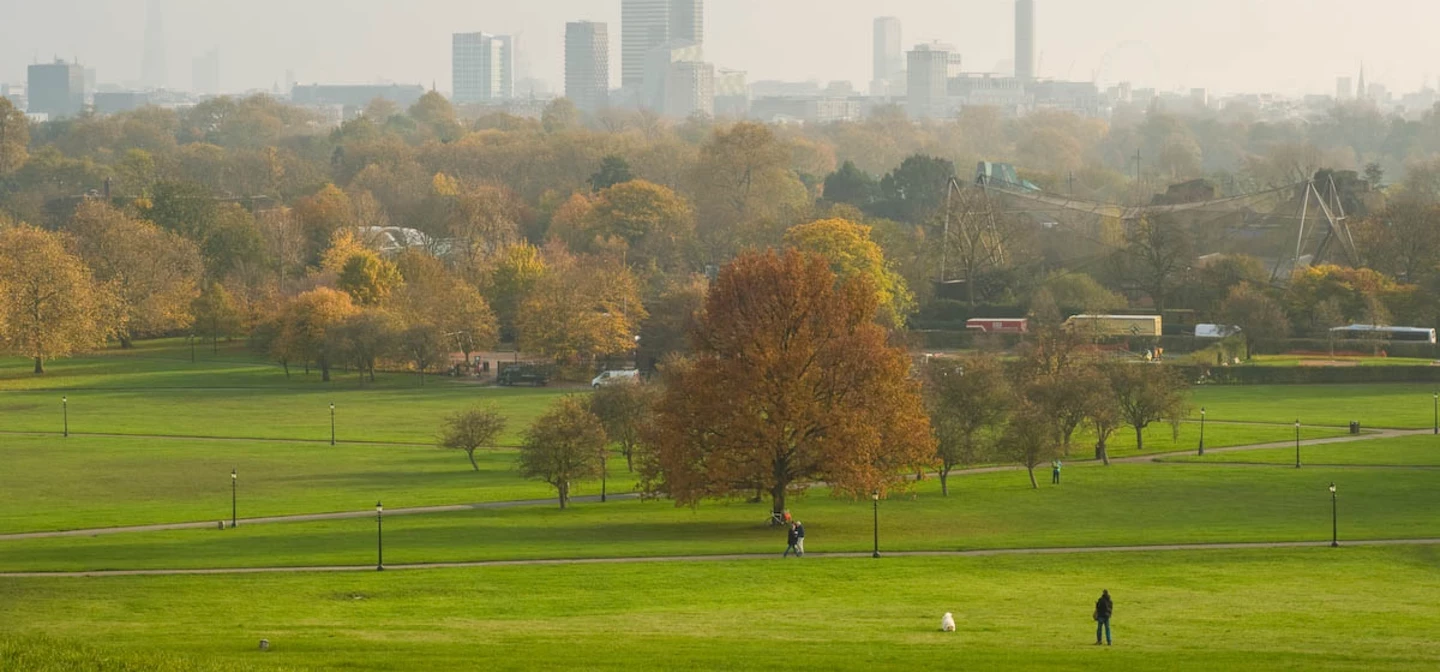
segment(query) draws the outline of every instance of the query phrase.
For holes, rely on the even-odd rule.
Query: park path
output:
[[[974,557],[1118,553],[1311,548],[1329,547],[1331,542],[1287,542],[1211,543],[1118,546],[1019,548],[943,551],[887,551],[881,554],[882,558]],[[758,554],[731,554],[516,560],[399,564],[386,564],[384,570],[421,570],[529,566],[593,565],[657,563],[777,560],[772,553]],[[285,573],[376,572],[376,565],[317,566],[123,570],[104,570],[69,572],[0,572],[0,578],[72,578],[154,576],[274,574]],[[1440,545],[1440,538],[1363,540],[1345,542],[1342,547],[1379,547]],[[852,559],[873,557],[870,552],[811,552],[805,556],[814,559]]]
[[[0,542],[43,538],[95,536],[117,534],[216,528],[219,520],[66,530],[0,534]],[[500,510],[520,507],[553,505],[554,498],[541,499],[512,500],[476,503],[396,508],[384,512],[387,516],[432,514],[484,510]],[[373,510],[368,510],[274,516],[239,519],[246,525],[325,521],[365,518],[375,515]],[[1388,430],[1370,431],[1363,434],[1305,440],[1300,443],[1302,447],[1430,434],[1433,430]],[[1110,459],[1111,464],[1156,462],[1168,457],[1190,455],[1195,452],[1187,450],[1136,455]],[[1209,448],[1206,453],[1232,452],[1294,447],[1295,443],[1291,441],[1241,446]],[[1005,472],[1024,470],[1019,465],[1002,465],[953,471],[952,476]],[[639,498],[637,493],[608,494],[608,499],[631,500]],[[578,503],[599,503],[600,496],[578,496],[571,499]],[[1100,465],[1096,460],[1085,460],[1077,463],[1082,466]]]

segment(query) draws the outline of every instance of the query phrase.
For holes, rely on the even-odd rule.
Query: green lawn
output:
[[[103,669],[66,664],[65,656],[137,661],[132,669],[149,669],[152,659],[184,670],[216,665],[237,669],[472,670],[1009,669],[1086,670],[1434,670],[1440,663],[1440,548],[1316,549],[964,558],[817,559],[588,566],[513,567],[353,574],[0,580],[0,659],[36,644],[54,651],[69,642],[85,642],[81,653],[61,652],[60,661],[32,658],[37,670]],[[1090,610],[1102,587],[1115,597],[1114,647],[1094,647]],[[954,612],[959,631],[939,633],[940,615]],[[269,654],[255,650],[261,637],[271,641]]]
[[[1197,386],[1192,396],[1192,418],[1198,419],[1201,407],[1207,409],[1209,419],[1223,421],[1269,422],[1291,424],[1298,418],[1306,425],[1346,426],[1351,421],[1359,421],[1364,427],[1407,428],[1429,428],[1433,422],[1434,404],[1432,395],[1436,390],[1431,384],[1389,384],[1317,385]]]
[[[1312,466],[1333,465],[1374,466],[1440,466],[1440,437],[1427,435],[1400,437],[1347,443],[1302,447],[1301,464]],[[1163,458],[1167,461],[1207,463],[1232,463],[1294,465],[1295,453],[1294,448],[1212,453],[1205,456],[1180,456]]]
[[[1066,469],[1062,486],[1045,485],[1032,491],[1022,471],[980,474],[953,479],[951,497],[941,497],[935,478],[919,484],[913,492],[880,503],[881,547],[897,550],[944,550],[1029,547],[1063,547],[1215,542],[1324,540],[1330,538],[1329,482],[1344,484],[1341,537],[1357,539],[1440,537],[1436,473],[1426,470],[1260,469],[1177,464],[1127,464]],[[781,552],[784,531],[765,527],[766,504],[706,503],[695,509],[675,507],[669,502],[612,501],[606,504],[577,504],[567,511],[547,506],[385,518],[386,562],[398,563],[525,558],[602,557]],[[242,526],[234,531],[209,529],[26,540],[0,541],[0,570],[19,571],[366,564],[375,558],[375,519]],[[813,551],[864,551],[872,546],[871,502],[834,499],[819,490],[789,504],[807,528],[807,549]],[[387,506],[406,506],[410,502],[401,496],[386,499]],[[359,499],[353,508],[362,509],[374,502]]]

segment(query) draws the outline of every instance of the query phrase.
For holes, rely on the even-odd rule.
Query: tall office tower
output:
[[[509,36],[500,36],[483,33],[457,33],[452,36],[452,76],[453,98],[455,103],[477,103],[513,97],[514,75],[514,40]]]
[[[141,82],[145,87],[161,89],[168,87],[168,78],[163,21],[163,0],[149,0],[147,7],[147,21],[144,40]]]
[[[1016,12],[1015,25],[1015,77],[1023,82],[1029,82],[1034,80],[1036,76],[1035,15],[1035,0],[1017,0],[1015,7]]]
[[[946,116],[948,105],[948,88],[951,60],[951,54],[945,47],[938,45],[919,45],[908,53],[908,74],[907,109],[909,116],[913,119],[936,118]]]
[[[219,57],[217,50],[211,50],[204,55],[192,61],[192,92],[197,94],[214,95],[220,93]]]
[[[28,66],[27,97],[28,95],[28,112],[48,114],[51,119],[78,115],[84,108],[85,74],[83,66],[57,59],[52,64],[37,64]]]
[[[609,82],[609,59],[608,26],[604,23],[583,21],[567,23],[565,61],[565,94],[579,109],[592,112],[608,106]]]
[[[1335,96],[1337,101],[1347,101],[1352,99],[1354,95],[1353,90],[1353,83],[1351,78],[1347,77],[1338,77],[1336,81],[1336,91]]]
[[[682,41],[703,45],[703,0],[622,0],[622,86],[638,88],[643,85],[647,61],[652,50],[673,41]]]
[[[900,74],[905,70],[905,57],[903,53],[901,23],[897,17],[881,17],[874,20],[873,57],[873,76],[870,93],[875,96],[888,96]]]
[[[673,118],[686,118],[697,113],[709,116],[714,116],[715,82],[715,70],[713,64],[695,61],[682,61],[671,64],[666,74],[665,95],[663,114]]]

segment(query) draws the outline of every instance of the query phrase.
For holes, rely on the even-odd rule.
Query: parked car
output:
[[[538,386],[547,386],[551,375],[550,368],[542,365],[519,363],[503,364],[497,376],[497,384],[504,386],[512,386],[526,384]]]
[[[632,369],[630,370],[610,370],[602,372],[592,380],[592,387],[597,389],[603,386],[615,384],[633,383],[639,381],[639,371]]]

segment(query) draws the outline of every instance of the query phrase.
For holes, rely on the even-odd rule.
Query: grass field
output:
[[[1390,438],[1339,444],[1302,447],[1301,464],[1312,466],[1334,465],[1353,466],[1412,466],[1433,467],[1440,466],[1440,437],[1426,435]],[[1213,453],[1203,456],[1179,456],[1163,458],[1168,462],[1264,464],[1293,466],[1296,452],[1289,448]]]
[[[1260,469],[1198,465],[1127,464],[1066,469],[1064,485],[1031,490],[1023,472],[1013,471],[956,478],[949,499],[941,496],[934,478],[919,484],[913,498],[906,494],[880,504],[880,545],[892,550],[941,550],[1263,541],[1318,541],[1330,538],[1329,482],[1339,482],[1344,489],[1341,535],[1350,539],[1440,537],[1435,472],[1423,470]],[[765,527],[766,504],[706,503],[695,509],[674,507],[670,502],[613,501],[606,504],[579,504],[563,512],[552,506],[385,518],[386,562],[405,563],[524,558],[610,557],[779,552],[785,547],[783,530]],[[258,525],[222,531],[211,529],[4,541],[0,570],[68,570],[364,564],[375,560],[375,520],[367,519]],[[871,502],[834,499],[818,491],[789,505],[806,527],[808,551],[865,551],[872,546]],[[407,505],[395,499],[386,506]]]
[[[522,567],[326,575],[0,580],[0,652],[26,647],[26,636],[61,642],[83,640],[106,654],[134,659],[182,657],[190,668],[213,664],[249,669],[722,670],[750,669],[1353,670],[1430,670],[1440,663],[1440,609],[1440,548],[1329,549],[1121,554],[1093,556],[756,561],[593,566]],[[1114,647],[1092,647],[1091,606],[1103,587],[1115,596]],[[939,616],[953,611],[959,632],[938,633]],[[260,638],[270,639],[272,652],[255,650]]]
[[[1423,384],[1394,383],[1387,384],[1318,385],[1197,386],[1192,395],[1192,418],[1198,418],[1200,408],[1207,408],[1209,420],[1224,421],[1261,422],[1291,424],[1298,418],[1306,425],[1346,426],[1351,421],[1359,421],[1364,427],[1403,428],[1428,428],[1432,426],[1434,409],[1432,394],[1436,391],[1434,386]]]

